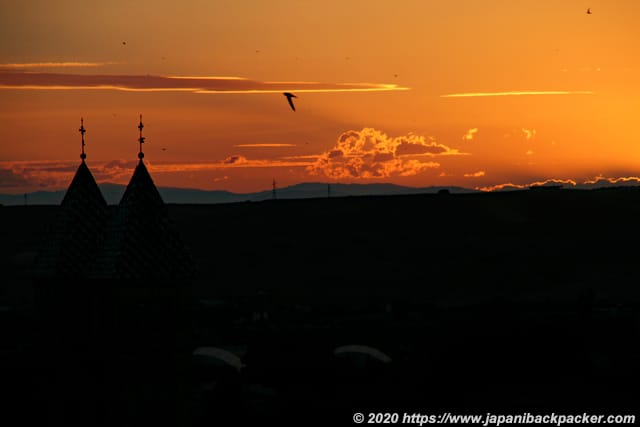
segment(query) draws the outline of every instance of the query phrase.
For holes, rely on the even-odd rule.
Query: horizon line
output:
[[[437,188],[441,189],[454,188],[480,193],[488,193],[506,191],[518,191],[533,188],[555,188],[559,186],[563,189],[589,189],[608,188],[597,183],[607,183],[614,187],[640,187],[640,177],[623,177],[611,178],[600,176],[578,182],[570,179],[564,180],[552,179],[524,184],[507,183],[491,186],[477,187],[458,185],[439,185],[413,186],[393,183],[389,181],[360,183],[356,182],[310,181],[300,182],[280,187],[280,190],[301,185],[324,185],[365,186],[376,186],[385,185],[415,190]],[[182,191],[223,192],[239,195],[247,195],[273,191],[268,186],[261,190],[242,192],[238,192],[222,189],[206,189],[194,187],[184,187],[165,185],[158,185],[157,189],[170,189]],[[67,187],[53,190],[35,190],[26,192],[10,193],[0,192],[0,196],[13,196],[18,197],[38,193],[50,193],[65,192]],[[128,184],[109,181],[97,182],[98,186],[110,185],[126,188]]]

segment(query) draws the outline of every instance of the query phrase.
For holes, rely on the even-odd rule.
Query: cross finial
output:
[[[80,158],[81,156],[82,161],[84,161],[86,157],[86,155],[84,151],[85,144],[84,135],[86,132],[86,130],[83,125],[83,119],[81,116],[81,126],[79,129],[80,134],[81,132],[82,138],[82,142],[81,153]]]
[[[145,139],[142,135],[142,130],[144,126],[142,122],[142,116],[140,113],[140,119],[138,127],[139,131],[139,150],[138,157],[141,161],[144,156],[144,154],[142,150],[142,144],[144,143],[144,139]]]

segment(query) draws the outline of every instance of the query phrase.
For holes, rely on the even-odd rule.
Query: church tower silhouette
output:
[[[140,118],[138,163],[121,199],[117,206],[108,206],[86,162],[84,121],[81,121],[82,147],[81,162],[62,202],[56,218],[44,239],[36,260],[34,271],[36,304],[42,336],[48,344],[57,346],[59,350],[51,368],[57,371],[64,370],[66,378],[60,385],[59,406],[70,410],[58,414],[54,420],[70,424],[87,422],[91,424],[133,424],[176,425],[180,416],[181,389],[191,351],[189,311],[192,281],[196,273],[191,255],[169,216],[167,208],[143,161],[142,115]],[[80,416],[78,407],[89,413]]]
[[[86,131],[82,118],[79,131],[82,135],[82,151],[80,156],[82,160],[61,203],[57,217],[44,240],[36,259],[34,270],[34,277],[41,279],[79,279],[85,277],[102,242],[104,237],[110,214],[109,208],[86,162],[85,145],[84,135]],[[49,291],[43,288],[44,293]],[[49,283],[52,288],[54,283]]]

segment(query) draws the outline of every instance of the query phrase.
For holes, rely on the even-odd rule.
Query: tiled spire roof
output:
[[[61,204],[56,220],[52,224],[44,240],[35,263],[34,274],[36,278],[76,278],[85,276],[94,256],[103,240],[110,213],[109,208],[95,180],[83,158]]]
[[[139,162],[115,212],[108,206],[94,178],[85,162],[84,125],[80,129],[82,136],[82,161],[64,197],[56,220],[46,236],[36,261],[34,272],[35,278],[82,278],[111,280],[116,279],[153,279],[157,281],[169,281],[192,278],[195,272],[194,263],[169,217],[166,206],[143,161],[142,145],[144,141],[142,134],[143,125],[140,119],[140,145]]]
[[[86,164],[85,141],[84,136],[86,131],[82,117],[81,126],[78,130],[81,134],[81,162],[64,197],[56,218],[45,237],[35,262],[33,271],[36,278],[77,278],[85,276],[99,247],[102,243],[110,212],[107,204],[94,178]]]
[[[91,276],[97,279],[142,279],[169,280],[191,278],[194,273],[194,266],[190,255],[169,218],[166,206],[142,160],[140,160],[118,206],[110,225],[105,243],[97,258],[96,267]]]
[[[142,135],[143,124],[140,116],[139,130],[140,134],[139,140],[140,145],[139,162],[118,206],[115,214],[110,224],[105,242],[96,259],[95,268],[91,274],[91,278],[108,280],[119,279],[152,279],[156,281],[169,281],[192,278],[195,272],[193,260],[169,217],[166,206],[151,177],[143,161],[142,145],[145,139]]]

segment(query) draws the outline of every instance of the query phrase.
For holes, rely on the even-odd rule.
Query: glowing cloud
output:
[[[476,178],[485,176],[485,172],[483,171],[476,171],[478,172],[470,173],[465,173],[463,176],[466,178]]]
[[[528,130],[530,129],[521,128],[523,129],[521,129],[524,134],[526,139],[529,140],[536,136],[536,130],[534,129]]]
[[[590,180],[584,181],[583,183],[592,185],[605,182],[610,184],[629,183],[634,183],[640,184],[640,177],[630,176],[632,177],[625,177],[609,178],[599,175]]]
[[[471,130],[470,128],[462,138],[464,140],[472,140],[474,136],[474,134],[478,132],[478,128],[472,128]]]
[[[505,183],[491,186],[481,187],[476,187],[477,190],[486,191],[496,191],[508,189],[526,189],[530,187],[561,184],[565,185],[576,186],[576,181],[569,179],[546,179],[548,180],[532,182],[527,184],[523,184]]]
[[[622,185],[635,186],[640,185],[640,177],[633,176],[611,177],[606,177],[600,174],[592,179],[590,179],[583,181],[579,185],[576,180],[553,178],[541,181],[537,181],[526,184],[505,183],[491,186],[481,187],[476,187],[477,190],[486,191],[512,190],[525,189],[532,187],[538,187],[559,184],[572,187],[593,188],[610,185]]]
[[[414,175],[425,170],[439,167],[438,163],[425,160],[419,156],[394,154],[392,149],[399,147],[398,141],[404,139],[412,140],[418,144],[424,143],[421,137],[413,135],[403,137],[391,138],[376,130],[366,128],[361,131],[350,131],[343,134],[334,148],[319,157],[313,157],[316,161],[283,158],[274,160],[266,159],[249,159],[240,155],[232,155],[221,161],[197,163],[146,163],[151,174],[188,174],[200,172],[228,170],[238,168],[254,168],[303,167],[312,174],[323,174],[331,178],[384,178],[394,174],[400,176]],[[0,161],[0,191],[20,194],[26,191],[43,190],[62,190],[68,187],[79,165],[79,160],[55,160],[51,161]],[[620,186],[624,185],[635,186],[640,185],[640,177],[632,176],[606,177],[600,175],[577,184],[573,179],[552,178],[523,184],[507,183],[473,188],[482,191],[518,190],[536,186],[561,185],[568,187],[594,188],[613,185]],[[89,166],[93,175],[98,183],[108,183],[127,184],[139,160],[120,160],[92,161]],[[439,155],[461,154],[452,149],[449,153],[444,146],[437,144],[440,148],[440,154],[434,154],[428,151],[427,157]],[[485,170],[464,174],[464,178],[481,178],[485,176]],[[227,174],[220,177],[212,178],[213,182],[231,179]],[[341,149],[348,151],[348,160],[344,154],[329,154]],[[453,176],[444,171],[440,171],[438,176]],[[349,144],[360,147],[348,150]],[[384,154],[385,150],[391,150],[388,156]],[[370,139],[378,136],[377,143]],[[365,142],[364,146],[357,144]],[[358,141],[353,140],[357,136]]]
[[[591,91],[509,91],[507,92],[486,92],[464,93],[457,93],[441,95],[440,97],[449,98],[472,97],[484,97],[507,96],[516,96],[539,95],[592,95],[595,93]]]
[[[366,179],[385,178],[393,176],[412,176],[431,168],[438,168],[440,164],[431,160],[434,156],[457,155],[466,154],[421,136],[412,134],[398,137],[390,137],[380,131],[370,128],[364,128],[359,131],[352,130],[342,133],[339,137],[334,147],[319,156],[315,163],[305,169],[312,175],[324,175],[333,179],[350,178],[361,178]]]
[[[329,83],[307,82],[265,82],[255,81],[238,77],[223,77],[207,76],[203,77],[181,76],[127,75],[87,74],[74,74],[31,72],[0,71],[0,89],[45,90],[112,90],[145,92],[166,91],[181,91],[197,93],[274,93],[291,91],[300,92],[370,92],[408,90],[408,88],[390,84],[366,83]]]

